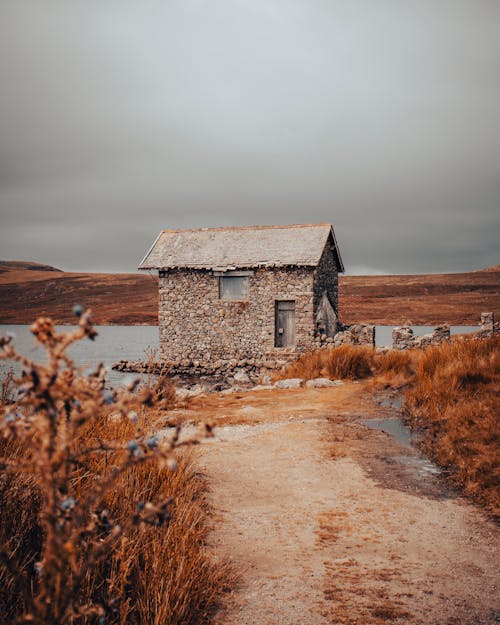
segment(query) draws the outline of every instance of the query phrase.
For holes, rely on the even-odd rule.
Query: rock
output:
[[[236,383],[247,384],[251,382],[250,378],[246,372],[242,369],[238,369],[240,370],[237,370],[233,377],[233,378]]]
[[[184,388],[176,388],[175,391],[176,398],[181,401],[185,400],[189,395],[190,391],[188,389]]]
[[[305,386],[309,388],[321,388],[332,387],[337,385],[336,381],[331,380],[327,378],[317,378],[306,381]]]
[[[275,388],[274,386],[270,385],[257,385],[251,389],[252,391],[271,390]]]
[[[292,378],[288,379],[279,380],[274,384],[274,388],[281,389],[296,389],[301,387],[304,381],[303,379],[299,378]]]
[[[207,387],[201,384],[196,384],[191,388],[187,390],[187,394],[186,397],[195,397],[203,394],[207,392]]]

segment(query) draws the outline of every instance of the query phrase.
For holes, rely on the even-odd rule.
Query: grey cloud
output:
[[[64,0],[4,0],[0,6],[0,257],[40,259],[73,270],[132,270],[160,228],[240,224],[333,221],[348,268],[375,268],[387,272],[465,270],[498,263],[500,152],[500,6],[496,1],[476,0],[349,2],[345,0],[190,0],[79,0],[69,3]]]

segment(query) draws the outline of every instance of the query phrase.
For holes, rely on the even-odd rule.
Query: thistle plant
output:
[[[144,554],[134,544],[154,545],[153,532],[162,532],[171,522],[175,503],[172,497],[162,495],[161,476],[178,468],[178,448],[197,444],[197,439],[180,440],[180,425],[170,429],[171,434],[150,432],[147,415],[155,406],[158,390],[150,386],[141,387],[139,379],[134,379],[118,391],[106,388],[105,367],[101,364],[84,376],[66,352],[78,340],[94,340],[97,334],[91,322],[90,312],[75,306],[78,325],[71,333],[58,332],[51,318],[40,318],[30,327],[35,339],[47,351],[46,363],[35,362],[17,352],[10,337],[0,336],[0,358],[17,362],[23,372],[13,379],[17,390],[16,400],[0,404],[0,500],[15,481],[19,493],[30,492],[29,503],[36,518],[34,536],[28,550],[7,535],[0,547],[0,584],[10,588],[16,604],[3,607],[13,615],[3,622],[26,622],[43,625],[144,622],[134,587]],[[163,496],[154,502],[147,497],[152,492]],[[143,497],[135,499],[138,483]],[[3,498],[12,508],[12,499]],[[118,502],[117,492],[124,500]]]

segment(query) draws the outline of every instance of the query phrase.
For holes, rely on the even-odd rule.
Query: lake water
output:
[[[93,367],[101,361],[109,370],[107,378],[112,385],[119,384],[128,374],[111,370],[111,365],[118,360],[122,359],[137,360],[146,360],[145,350],[158,349],[158,326],[94,326],[98,333],[94,341],[84,339],[75,343],[69,348],[67,353],[79,367]],[[44,350],[37,345],[28,325],[8,325],[0,324],[0,334],[14,333],[13,343],[19,352],[31,359],[40,360],[44,357]],[[0,360],[0,378],[12,365],[11,361]],[[70,331],[72,326],[56,326],[59,331]]]
[[[158,350],[158,326],[95,326],[99,334],[93,342],[87,339],[77,342],[69,349],[68,354],[75,362],[78,367],[93,367],[101,361],[109,370],[108,379],[110,383],[114,385],[121,382],[127,374],[111,370],[111,365],[120,359],[137,360],[146,360],[145,350]],[[15,335],[14,344],[21,353],[30,358],[40,360],[44,355],[44,351],[41,347],[37,347],[29,325],[10,325],[0,324],[0,334],[11,333]],[[392,326],[376,326],[376,344],[382,346],[391,344],[391,338]],[[463,333],[477,331],[479,326],[451,326],[451,334]],[[434,326],[413,326],[416,337],[433,331]],[[0,360],[0,379],[12,363]],[[61,331],[69,331],[72,326],[56,326]]]

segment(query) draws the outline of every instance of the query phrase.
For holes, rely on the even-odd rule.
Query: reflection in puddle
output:
[[[375,418],[373,419],[365,419],[360,422],[368,428],[379,430],[386,433],[397,443],[401,445],[412,449],[413,454],[393,456],[385,460],[389,463],[403,466],[420,478],[432,477],[441,474],[441,469],[429,460],[418,453],[414,445],[415,436],[409,427],[404,424],[400,418]]]
[[[387,419],[379,418],[375,418],[373,419],[365,419],[361,421],[362,424],[370,428],[379,430],[387,433],[398,443],[404,446],[412,447],[412,432],[400,419],[396,418]]]
[[[385,397],[379,401],[379,406],[386,408],[390,408],[401,409],[403,402],[403,395],[396,395],[394,396]]]

